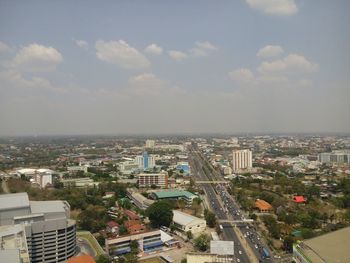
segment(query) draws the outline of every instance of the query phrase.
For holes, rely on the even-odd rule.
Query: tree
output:
[[[120,236],[127,234],[128,232],[127,228],[123,225],[121,225],[119,229],[119,235],[122,235]]]
[[[163,226],[169,227],[170,223],[172,222],[173,216],[172,208],[171,204],[166,201],[158,201],[149,206],[146,211],[146,215],[148,216],[152,226],[156,228]]]
[[[190,241],[193,237],[193,235],[191,231],[190,230],[186,232],[187,237]]]
[[[185,258],[184,257],[181,261],[181,263],[187,263],[187,259]]]
[[[216,218],[215,214],[213,212],[206,210],[205,213],[205,217],[206,223],[209,227],[213,228],[211,227],[215,227],[217,221]]]
[[[111,261],[108,257],[104,255],[101,255],[97,258],[96,263],[110,263]]]
[[[135,240],[131,241],[130,244],[131,252],[137,254],[139,249],[139,243]]]
[[[204,233],[203,233],[194,240],[195,247],[201,251],[206,251],[208,249],[210,241],[210,236],[208,234]]]

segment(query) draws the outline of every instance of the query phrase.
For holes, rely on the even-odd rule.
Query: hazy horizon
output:
[[[64,1],[0,1],[0,136],[112,135],[224,134],[350,134],[350,128],[350,69],[350,32],[348,28],[350,2],[345,0],[329,1],[281,0],[277,2],[268,0],[178,1]]]

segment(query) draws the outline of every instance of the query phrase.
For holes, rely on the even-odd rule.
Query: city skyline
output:
[[[237,1],[186,1],[166,2],[156,0],[144,2],[114,1],[101,3],[77,1],[73,3],[66,1],[53,2],[37,1],[22,3],[15,1],[1,1],[0,9],[0,136],[16,135],[103,134],[176,134],[215,133],[233,134],[250,133],[349,133],[350,91],[349,87],[350,35],[346,27],[350,22],[347,13],[350,4],[346,1],[317,1],[317,6],[310,1],[296,0],[270,1],[243,0]]]

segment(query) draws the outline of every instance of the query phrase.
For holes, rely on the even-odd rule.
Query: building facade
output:
[[[155,165],[155,160],[154,156],[150,155],[145,151],[142,156],[136,156],[135,161],[135,162],[138,166],[139,169],[143,170],[152,169]]]
[[[31,263],[48,262],[46,263],[65,262],[76,253],[76,222],[70,219],[70,205],[65,201],[29,201],[27,193],[18,193],[14,194],[8,194],[0,195],[0,224],[2,228],[0,230],[0,237],[6,236],[6,231],[5,227],[23,226],[25,235],[24,239],[27,247],[27,251]]]
[[[167,188],[168,186],[168,175],[165,173],[151,174],[143,173],[138,175],[138,183],[139,187],[143,188],[144,187],[150,187],[154,185],[157,187],[163,188]]]
[[[232,162],[233,168],[233,172],[236,172],[242,170],[251,169],[252,167],[252,153],[250,150],[244,149],[246,150],[239,150],[233,151],[233,157]]]
[[[186,233],[189,231],[195,236],[201,233],[205,230],[206,226],[206,221],[202,219],[185,213],[178,210],[173,210],[173,222],[175,227],[180,231],[184,233]]]
[[[330,163],[345,164],[349,164],[350,162],[350,152],[344,151],[334,151],[336,152],[324,153],[320,153],[318,156],[318,160],[323,163]]]

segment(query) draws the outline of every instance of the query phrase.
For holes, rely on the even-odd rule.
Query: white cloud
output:
[[[255,79],[254,75],[250,69],[244,68],[243,68],[229,72],[229,77],[233,80],[239,83],[253,83]]]
[[[54,69],[56,65],[57,65],[63,61],[62,55],[54,48],[41,45],[37,44],[32,44],[22,48],[16,55],[12,62],[12,66],[13,66],[19,69],[30,71],[45,71]]]
[[[286,57],[282,59],[277,60],[270,62],[265,61],[261,63],[262,64],[258,67],[258,71],[263,74],[266,73],[310,73],[314,72],[318,70],[318,65],[307,60],[304,56],[296,54],[291,54]]]
[[[298,9],[296,5],[294,0],[246,0],[246,1],[250,7],[258,10],[264,13],[274,15],[291,15],[297,13]]]
[[[89,46],[87,41],[81,40],[75,40],[76,45],[81,48],[84,49],[88,49]]]
[[[97,50],[96,55],[99,59],[108,63],[114,64],[126,69],[131,69],[146,68],[150,66],[150,63],[146,57],[140,52],[135,48],[128,45],[128,43],[122,40],[105,42],[105,41],[100,40],[96,42],[96,48]]]
[[[131,77],[129,80],[129,91],[132,93],[136,95],[157,95],[161,94],[162,90],[163,90],[165,85],[166,85],[165,82],[160,79],[153,74],[151,73],[146,73]]]
[[[159,55],[161,55],[163,53],[163,49],[159,46],[153,43],[151,44],[145,48],[145,52],[152,54]]]
[[[5,43],[0,41],[0,53],[6,52],[11,49],[9,47],[9,46],[5,44]]]
[[[187,58],[188,57],[186,53],[180,51],[172,50],[170,51],[168,51],[169,56],[174,60],[177,61],[181,61]]]
[[[207,41],[203,42],[197,42],[195,43],[195,47],[190,51],[191,55],[195,57],[199,57],[208,56],[210,52],[217,50],[218,48],[211,43]]]
[[[282,54],[284,51],[282,47],[277,45],[267,45],[259,50],[256,55],[259,57],[263,57],[265,58],[272,57],[276,57]]]

